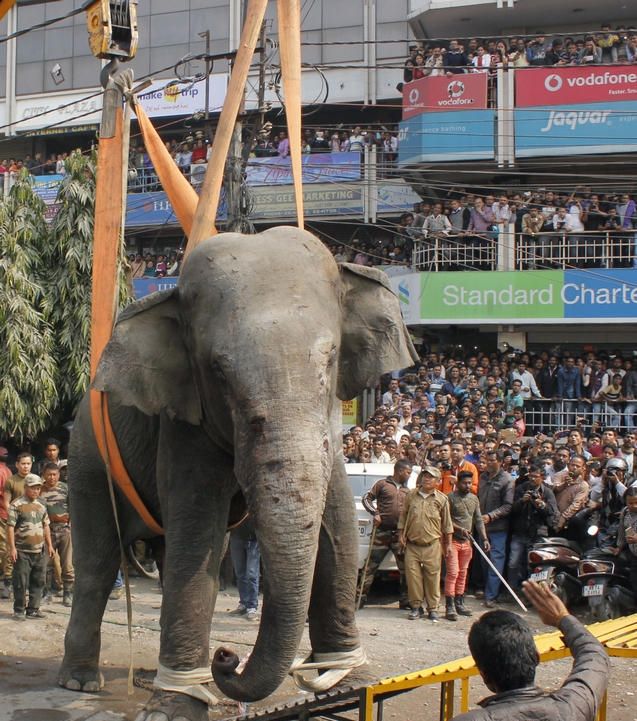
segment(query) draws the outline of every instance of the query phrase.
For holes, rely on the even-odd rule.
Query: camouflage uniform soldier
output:
[[[43,472],[44,487],[39,499],[46,507],[49,516],[52,545],[59,555],[63,587],[63,604],[70,607],[72,603],[72,596],[74,581],[74,572],[72,560],[72,547],[69,520],[68,485],[59,480],[60,474],[59,468],[55,462],[49,462],[44,465]],[[49,570],[53,576],[53,558],[49,564]]]
[[[22,452],[17,455],[16,466],[17,472],[7,479],[4,485],[3,496],[4,506],[8,514],[10,503],[24,495],[25,478],[31,471],[33,459],[30,453],[26,452]],[[10,589],[13,569],[13,561],[8,551],[4,557],[2,571],[5,589]],[[3,592],[3,597],[8,597],[9,593]]]
[[[4,576],[3,571],[7,554],[6,537],[6,525],[8,517],[8,504],[5,505],[4,494],[4,487],[7,480],[11,477],[12,473],[6,463],[8,456],[8,450],[4,447],[0,447],[0,598],[8,599],[10,595],[10,587],[1,582]]]
[[[34,474],[28,474],[24,480],[24,495],[12,502],[9,508],[9,516],[7,526],[8,552],[13,564],[14,618],[23,621],[25,617],[26,595],[28,589],[29,599],[26,614],[27,618],[43,618],[44,616],[39,609],[45,577],[47,558],[44,553],[44,545],[50,558],[53,554],[53,550],[49,528],[49,521],[46,508],[38,499],[42,486],[42,480]]]
[[[367,571],[362,590],[361,606],[364,602],[379,567],[390,548],[395,558],[400,575],[400,593],[399,608],[409,608],[404,566],[404,551],[399,541],[397,527],[408,490],[407,483],[412,471],[412,463],[402,458],[395,463],[393,476],[379,480],[368,493],[363,496],[362,501],[364,507],[374,517],[375,535],[367,566]]]

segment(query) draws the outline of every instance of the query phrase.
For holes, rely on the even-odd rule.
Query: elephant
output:
[[[201,242],[186,258],[177,286],[134,302],[121,312],[99,364],[92,387],[107,394],[110,419],[127,471],[144,503],[164,529],[163,589],[159,665],[169,675],[196,677],[206,669],[223,695],[242,701],[255,701],[270,695],[285,678],[298,650],[307,617],[313,655],[352,653],[361,649],[355,617],[357,537],[353,498],[346,477],[341,442],[341,399],[351,399],[388,371],[412,365],[418,359],[386,275],[377,269],[336,262],[327,248],[311,232],[280,226],[251,236],[227,232]],[[98,452],[86,396],[78,409],[69,446],[69,486],[76,583],[58,683],[69,689],[95,692],[104,685],[99,666],[101,620],[120,564],[119,542],[104,464]],[[221,556],[229,520],[246,508],[253,519],[261,549],[264,581],[262,614],[253,651],[239,674],[235,655],[221,648],[210,665],[209,641]],[[165,687],[156,689],[139,719],[208,719],[206,703]],[[116,488],[116,505],[123,545],[154,536]]]

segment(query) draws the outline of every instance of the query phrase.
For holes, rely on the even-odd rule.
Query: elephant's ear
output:
[[[170,417],[196,425],[201,421],[201,403],[194,381],[188,354],[182,338],[177,288],[150,295],[128,306],[119,317],[110,340],[101,357],[93,387],[111,394],[118,403],[135,407],[147,415],[155,415],[164,409]]]
[[[385,272],[373,268],[347,263],[339,264],[342,292],[342,336],[339,360],[337,396],[343,400],[351,399],[366,387],[375,385],[381,375],[386,372],[407,367],[418,361],[418,356],[414,348],[401,315],[399,300],[392,290]]]

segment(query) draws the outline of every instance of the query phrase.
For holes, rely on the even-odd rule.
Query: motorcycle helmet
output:
[[[620,458],[611,458],[605,463],[604,469],[606,472],[611,471],[622,471],[624,474],[627,470],[627,465],[624,459]]]

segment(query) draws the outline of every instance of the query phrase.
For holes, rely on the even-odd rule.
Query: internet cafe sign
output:
[[[408,324],[509,324],[519,322],[543,324],[566,320],[570,323],[611,322],[637,322],[637,269],[606,270],[601,269],[593,271],[562,270],[514,272],[465,272],[415,273],[390,279],[399,298],[405,319]]]

